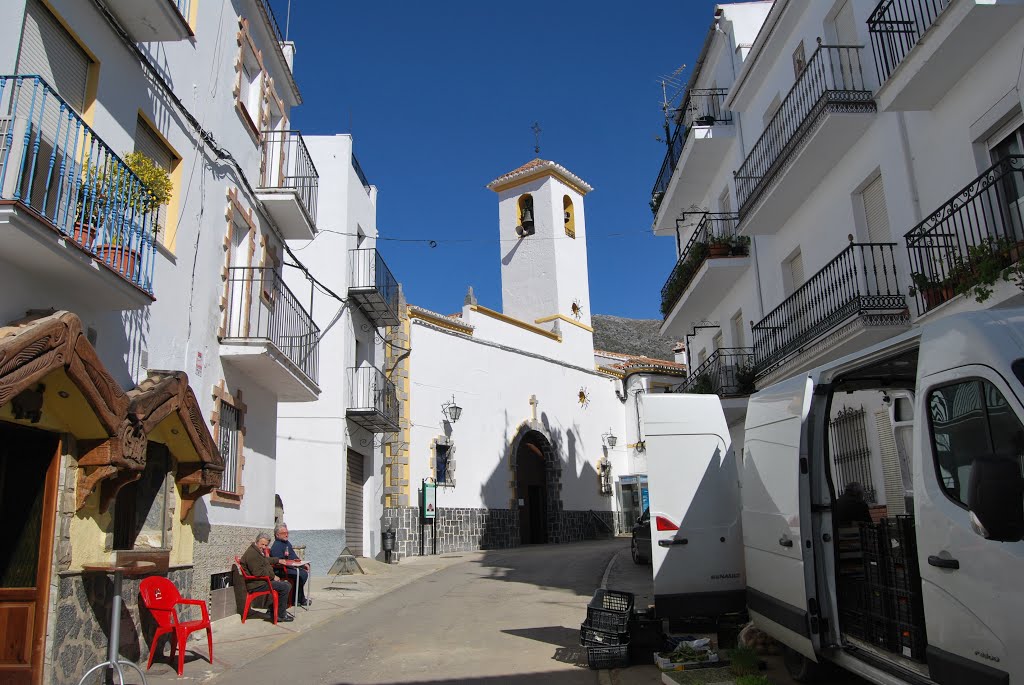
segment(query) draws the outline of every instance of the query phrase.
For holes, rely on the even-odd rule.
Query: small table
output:
[[[133,576],[146,575],[156,569],[156,563],[145,561],[134,561],[119,565],[114,563],[83,564],[83,573],[101,573],[113,575],[113,592],[110,631],[108,645],[107,660],[93,667],[83,675],[78,685],[83,685],[90,675],[98,670],[109,668],[117,673],[120,683],[124,685],[124,677],[121,666],[125,665],[134,668],[141,676],[143,685],[147,685],[145,675],[136,663],[119,659],[120,618],[122,603],[121,596],[122,582],[124,575]]]

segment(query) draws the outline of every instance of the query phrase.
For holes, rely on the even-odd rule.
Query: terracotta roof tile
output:
[[[594,189],[582,179],[561,165],[553,161],[537,158],[509,172],[500,176],[486,186],[490,189],[494,190],[505,183],[515,179],[525,179],[545,171],[551,171],[561,176],[575,186],[585,194]]]

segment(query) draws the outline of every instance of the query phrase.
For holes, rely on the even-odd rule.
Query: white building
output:
[[[18,558],[4,556],[0,576],[22,589],[15,596],[0,590],[0,623],[26,629],[3,638],[15,660],[0,667],[27,682],[74,682],[105,654],[103,630],[96,617],[109,610],[109,595],[83,565],[149,558],[188,596],[210,598],[213,617],[234,612],[234,592],[220,587],[235,556],[274,523],[280,407],[313,402],[321,393],[317,371],[319,327],[340,304],[309,285],[298,252],[290,254],[286,241],[309,241],[317,235],[318,172],[299,134],[289,128],[290,110],[302,101],[291,71],[294,46],[283,41],[265,0],[208,1],[184,0],[13,0],[0,9],[0,376],[1,509],[17,539]],[[121,634],[146,658],[135,579],[123,591],[131,619],[123,621]],[[141,178],[157,179],[166,171],[170,203],[150,209]],[[349,172],[350,158],[325,156],[317,160],[332,183]],[[141,152],[152,163],[148,173],[134,152]],[[332,392],[345,381],[329,378]]]
[[[997,277],[986,294],[986,276],[1016,263],[1024,233],[1021,212],[1024,181],[1021,55],[1024,50],[1024,5],[1001,1],[898,2],[865,0],[807,1],[779,0],[773,3],[719,4],[688,88],[652,200],[655,234],[672,237],[679,260],[663,291],[664,333],[688,339],[694,371],[686,390],[720,393],[736,444],[741,446],[747,395],[752,391],[951,312],[1020,301],[1021,289]],[[841,481],[864,480],[872,502],[900,514],[903,505],[893,428],[898,421],[885,396],[849,397],[833,406],[833,439],[844,429],[864,457],[849,456],[860,471],[842,474]]]
[[[322,393],[314,403],[281,405],[278,425],[277,490],[292,540],[303,545],[314,575],[323,575],[346,546],[351,554],[372,557],[379,552],[379,504],[382,498],[381,480],[370,476],[382,473],[382,432],[397,429],[397,399],[384,358],[384,343],[387,327],[398,323],[399,286],[376,248],[376,187],[369,184],[353,152],[351,135],[309,136],[306,142],[320,176],[319,233],[314,241],[296,247],[296,253],[324,286],[346,301],[319,308],[313,315],[321,334],[318,344]],[[285,277],[297,287],[310,287],[301,271],[291,270]]]
[[[666,390],[684,374],[683,364],[594,351],[587,266],[584,197],[592,189],[584,181],[557,163],[536,159],[487,185],[498,195],[498,224],[502,285],[502,312],[478,304],[471,291],[459,313],[448,316],[403,303],[401,325],[393,330],[390,355],[400,401],[400,431],[385,445],[382,526],[396,530],[398,556],[433,553],[435,533],[437,552],[572,541],[624,527],[626,513],[640,514],[632,498],[646,472],[636,415],[636,392]],[[436,483],[436,523],[421,526],[423,484]]]

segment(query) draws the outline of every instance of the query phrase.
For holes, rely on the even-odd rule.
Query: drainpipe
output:
[[[916,225],[922,220],[922,216],[917,181],[913,166],[908,130],[906,123],[905,112],[898,112],[897,115],[900,135],[900,139],[905,167],[905,171],[907,175],[909,183],[914,214],[914,224]]]

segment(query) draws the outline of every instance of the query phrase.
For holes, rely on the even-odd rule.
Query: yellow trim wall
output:
[[[590,326],[582,323],[573,318],[567,316],[563,314],[556,314],[536,319],[534,323],[541,324],[556,320],[561,320],[587,331],[593,333],[594,329]]]
[[[479,305],[470,305],[471,310],[512,325],[557,341],[562,343],[562,336],[538,327],[521,320],[511,317]]]

